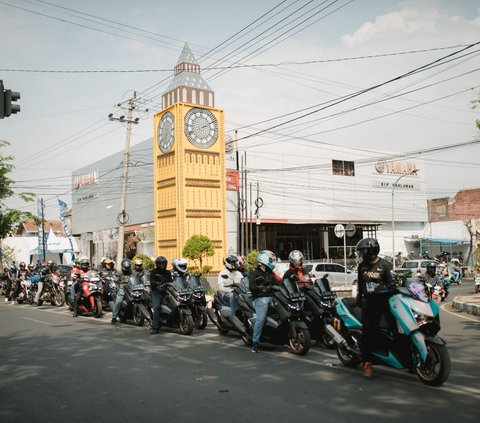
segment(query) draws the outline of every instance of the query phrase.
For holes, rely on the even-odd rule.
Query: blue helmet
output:
[[[276,265],[276,258],[275,254],[271,251],[267,250],[264,250],[259,253],[258,258],[258,263],[260,264],[264,264],[269,270],[273,271]]]

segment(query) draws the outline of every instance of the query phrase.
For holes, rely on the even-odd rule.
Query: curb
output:
[[[480,306],[475,304],[465,302],[456,300],[454,300],[452,306],[455,311],[461,312],[465,312],[476,316],[480,316]]]

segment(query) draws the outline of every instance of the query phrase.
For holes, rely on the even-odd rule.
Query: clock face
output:
[[[158,124],[157,133],[157,138],[159,147],[162,152],[165,153],[169,152],[174,142],[174,115],[170,112],[166,112],[162,117]]]
[[[185,114],[185,134],[190,143],[199,148],[207,148],[215,144],[218,138],[218,125],[217,120],[210,110],[199,108],[192,108]]]

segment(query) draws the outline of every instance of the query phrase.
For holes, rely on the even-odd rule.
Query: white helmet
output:
[[[187,261],[183,258],[176,258],[172,260],[172,266],[173,270],[179,272],[177,273],[183,274],[187,273]]]

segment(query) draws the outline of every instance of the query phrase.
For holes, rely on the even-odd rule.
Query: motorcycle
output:
[[[328,274],[326,274],[320,279],[316,279],[313,285],[306,285],[302,288],[306,298],[305,305],[305,319],[310,331],[312,338],[316,339],[317,343],[321,341],[327,348],[332,349],[336,347],[336,343],[326,330],[326,326],[331,323],[332,319],[335,315],[335,306],[336,294],[331,291],[328,279]]]
[[[137,275],[131,275],[124,288],[124,295],[119,314],[119,318],[122,323],[124,323],[128,320],[133,320],[133,323],[137,326],[143,326],[146,320],[151,326],[152,322],[152,318],[148,308],[149,308],[147,294],[143,279]]]
[[[437,335],[440,330],[439,307],[428,295],[422,283],[412,283],[406,287],[399,287],[389,301],[390,310],[395,320],[396,326],[392,328],[383,315],[380,325],[376,349],[373,353],[374,363],[386,365],[398,369],[407,369],[416,373],[418,379],[426,385],[439,386],[447,380],[450,372],[450,357],[444,340]],[[348,367],[356,367],[361,361],[360,343],[362,334],[361,309],[356,304],[356,300],[352,298],[337,299],[336,307],[337,317],[326,328],[337,344],[337,354],[342,364]]]
[[[199,329],[203,329],[207,326],[208,320],[206,309],[206,305],[205,288],[202,286],[199,275],[191,275],[188,280],[188,284],[192,291],[192,294],[190,298],[190,302],[189,306],[192,313],[192,317],[196,328]]]
[[[59,276],[51,274],[43,278],[43,287],[42,291],[38,300],[38,306],[41,306],[45,301],[56,307],[61,307],[65,305],[65,295],[63,282]],[[28,295],[28,302],[32,305],[38,289],[38,285],[37,283],[41,281],[39,275],[31,277],[31,281],[38,281],[31,285]]]
[[[232,311],[229,300],[225,298],[220,291],[216,291],[213,297],[212,306],[206,309],[207,314],[211,321],[216,326],[219,333],[223,335],[227,334],[228,332],[232,330],[243,336],[248,337],[243,323]],[[234,289],[234,295],[239,296],[248,294],[248,279],[244,278],[240,284],[232,284]]]
[[[160,324],[172,327],[179,327],[181,333],[185,335],[189,335],[193,332],[194,324],[192,313],[189,306],[192,291],[183,277],[179,275],[174,275],[172,282],[167,284],[166,293],[162,299],[160,310]]]
[[[289,280],[282,280],[280,286],[273,286],[273,307],[268,309],[267,318],[263,328],[261,341],[279,345],[283,345],[287,343],[292,353],[299,355],[304,355],[309,351],[311,344],[311,339],[309,330],[305,320],[304,309],[305,295],[299,291],[297,284]],[[251,345],[251,338],[256,319],[255,311],[250,294],[238,296],[239,305],[244,315],[247,335],[242,336],[243,342],[247,345]]]
[[[84,313],[91,313],[96,318],[102,317],[103,313],[101,296],[102,298],[102,286],[98,272],[91,270],[82,275],[80,283],[81,285],[81,290],[75,291],[75,302],[80,294],[81,297],[78,306],[78,314],[80,315]],[[70,309],[74,311],[74,303],[70,303]]]
[[[102,294],[102,306],[104,309],[108,308],[113,311],[113,306],[115,302],[117,291],[117,280],[114,276],[108,275],[100,279],[103,285]]]
[[[31,296],[30,292],[32,288],[32,281],[28,278],[23,277],[25,276],[21,276],[19,281],[20,285],[20,289],[16,299],[16,301],[20,304],[25,303],[23,302],[29,303],[33,303],[33,298],[35,298]]]

